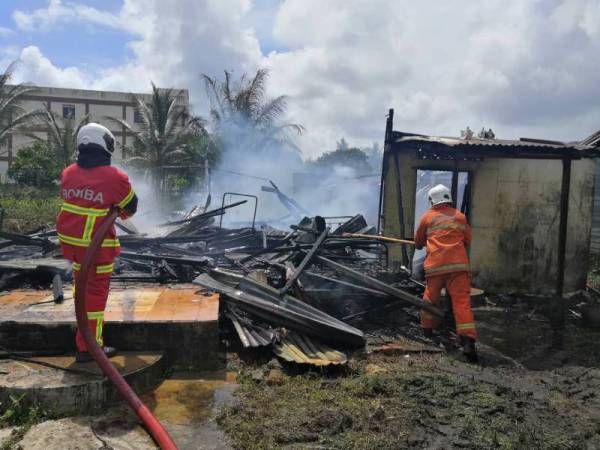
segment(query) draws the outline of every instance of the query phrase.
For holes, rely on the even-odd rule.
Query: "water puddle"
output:
[[[235,373],[223,371],[190,374],[188,373],[175,374],[161,383],[155,390],[142,396],[142,399],[172,435],[180,450],[218,450],[231,448],[215,421],[219,408],[231,401],[233,392],[236,388],[235,379]]]

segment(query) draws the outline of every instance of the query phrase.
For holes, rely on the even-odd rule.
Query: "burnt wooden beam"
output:
[[[426,311],[439,318],[443,318],[444,314],[440,309],[414,295],[396,288],[344,265],[322,256],[316,256],[318,261],[343,274],[374,289],[384,292],[395,298],[410,304]]]
[[[562,179],[560,203],[560,215],[558,243],[558,257],[557,270],[556,293],[557,297],[562,297],[564,292],[565,255],[566,251],[567,232],[569,201],[570,190],[571,170],[572,162],[570,158],[564,158],[563,161]]]
[[[292,287],[295,282],[307,265],[314,256],[321,246],[327,237],[329,232],[329,227],[322,232],[313,245],[311,249],[307,252],[305,256],[299,265],[295,269],[293,273],[287,281],[283,288],[279,289],[279,294],[282,296],[286,294],[288,290]]]
[[[400,232],[402,239],[406,239],[405,227],[404,218],[404,211],[401,182],[401,170],[399,158],[398,153],[394,153],[394,159],[396,170],[396,188],[398,199],[398,216]],[[405,267],[409,266],[408,250],[405,244],[401,244],[402,262]]]

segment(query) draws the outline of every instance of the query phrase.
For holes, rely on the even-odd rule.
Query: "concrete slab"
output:
[[[38,357],[27,360],[14,360],[10,359],[0,360],[0,403],[7,404],[11,398],[21,398],[23,403],[40,405],[42,409],[56,415],[84,413],[104,410],[108,404],[119,399],[118,393],[110,381],[105,378],[96,363],[77,364],[72,356],[60,356],[56,357]],[[137,393],[142,393],[151,390],[163,380],[167,368],[165,359],[161,353],[127,352],[114,357],[110,360]]]
[[[141,288],[111,288],[107,305],[105,318],[105,322],[133,322],[137,321],[160,322],[194,321],[209,322],[218,319],[219,294],[204,294],[195,287],[178,289],[143,287]],[[65,301],[59,305],[54,303],[51,291],[42,291],[21,290],[11,291],[0,296],[0,313],[3,321],[12,321],[38,323],[75,322],[75,317],[72,290],[68,289],[65,293]]]
[[[8,427],[6,428],[1,428],[0,431],[0,448],[4,448],[8,447],[8,442],[11,438],[12,434],[15,429],[15,427]]]
[[[182,369],[219,369],[224,360],[219,351],[219,333],[218,326],[219,296],[201,291],[197,286],[186,285],[173,289],[166,287],[145,287],[111,288],[105,316],[105,343],[119,349],[132,351],[153,350],[165,352],[170,364]],[[16,290],[0,295],[0,341],[4,347],[18,351],[32,350],[74,351],[74,332],[76,323],[71,289],[65,289],[65,301],[61,304],[54,304],[51,291]]]
[[[16,447],[31,450],[64,450],[68,449],[89,450],[114,449],[127,450],[152,450],[157,448],[150,436],[134,421],[124,421],[121,417],[116,418],[71,417],[58,420],[47,421],[34,426],[28,431]]]

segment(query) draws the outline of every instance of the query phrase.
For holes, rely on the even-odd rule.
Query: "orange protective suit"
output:
[[[77,288],[81,265],[86,251],[96,230],[105,219],[112,205],[118,207],[122,218],[128,217],[128,207],[133,203],[137,204],[137,200],[126,173],[112,166],[102,166],[90,168],[82,168],[76,162],[65,169],[61,175],[61,195],[63,202],[57,218],[57,231],[64,257],[73,263],[74,287]],[[113,225],[108,233],[95,257],[89,278],[85,300],[89,326],[99,345],[103,346],[103,332],[104,312],[109,291],[109,284],[115,258],[120,252],[120,245]],[[82,334],[77,329],[76,340],[77,350],[84,353],[87,349]]]
[[[424,296],[424,300],[439,306],[441,291],[444,286],[451,298],[456,325],[458,334],[476,339],[477,335],[470,300],[470,285],[469,262],[466,247],[471,243],[471,229],[464,215],[447,203],[443,203],[431,207],[422,217],[418,228],[415,234],[415,245],[417,249],[426,247],[427,253],[424,266],[427,284]],[[425,329],[430,329],[439,325],[438,321],[431,315],[425,311],[421,311],[421,326]]]

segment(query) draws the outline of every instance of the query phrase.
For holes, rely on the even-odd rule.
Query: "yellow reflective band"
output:
[[[82,239],[91,241],[93,231],[96,219],[96,216],[90,216],[92,215],[88,216],[86,220],[83,234]]]
[[[102,335],[104,318],[104,311],[99,311],[97,312],[88,312],[87,315],[88,320],[96,320],[96,333],[95,337],[98,345],[103,346],[103,339]]]
[[[114,269],[114,264],[110,263],[112,264],[100,265],[96,266],[96,274],[101,274],[112,273]],[[81,270],[81,264],[74,262],[73,261],[72,265],[73,271],[77,271]]]
[[[475,329],[475,323],[465,323],[461,324],[457,324],[456,328],[459,330]]]
[[[469,269],[469,264],[447,264],[449,265],[445,265],[429,269],[425,271],[427,275],[444,271],[462,271],[464,270],[468,271]]]
[[[117,204],[118,207],[120,208],[124,208],[131,200],[135,194],[132,188],[122,201]]]
[[[98,311],[94,312],[87,312],[87,318],[90,320],[104,319],[104,311]]]
[[[84,215],[91,216],[89,215],[100,216],[105,216],[109,213],[109,209],[87,208],[72,204],[67,202],[62,202],[61,210],[80,215]]]
[[[463,224],[453,223],[448,223],[446,224],[442,224],[433,226],[427,229],[427,233],[444,229],[465,229],[468,227],[467,226]]]
[[[120,243],[118,239],[105,239],[102,243],[101,247],[105,248],[116,247],[120,247]]]
[[[57,233],[60,241],[70,245],[85,247],[89,246],[89,243],[92,241],[83,242],[83,240],[64,235],[60,233]]]
[[[64,243],[67,244],[80,247],[87,247],[91,244],[91,239],[85,239],[77,238],[65,235],[58,233],[59,240]],[[109,248],[120,247],[120,243],[118,239],[104,239],[101,245],[101,247],[105,248]]]
[[[101,274],[112,273],[114,269],[114,264],[108,264],[106,265],[100,265],[96,267],[96,272],[97,274]]]
[[[98,319],[96,322],[96,340],[99,346],[102,347],[103,345],[103,319]]]

